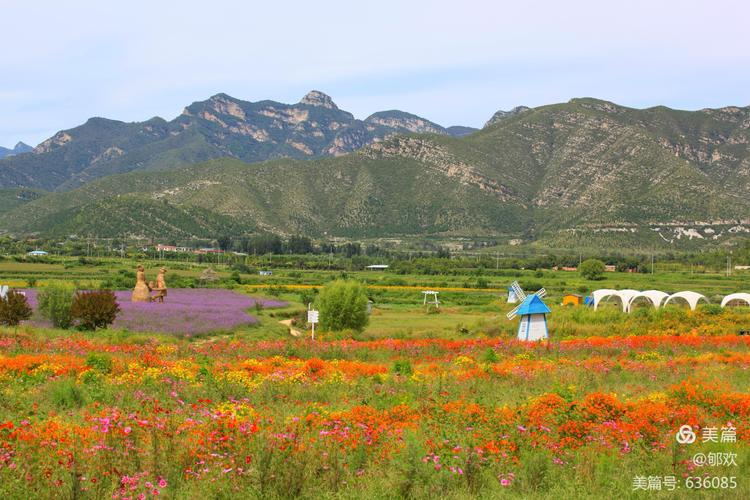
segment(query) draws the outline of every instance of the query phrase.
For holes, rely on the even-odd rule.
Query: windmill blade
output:
[[[517,298],[521,301],[522,301],[526,298],[526,294],[525,293],[521,288],[518,282],[514,281],[510,286]]]
[[[521,307],[521,304],[520,304],[514,308],[506,314],[506,316],[508,320],[512,320],[517,314],[518,309]]]
[[[545,288],[542,288],[536,292],[534,293],[540,298],[542,298],[546,296],[547,292]]]

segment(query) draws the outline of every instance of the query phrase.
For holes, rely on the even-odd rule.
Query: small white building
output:
[[[378,270],[383,271],[389,268],[389,266],[384,264],[373,264],[375,265],[370,265],[366,266],[366,269],[371,270]]]
[[[525,299],[516,312],[517,315],[521,316],[517,336],[518,340],[527,341],[535,341],[545,339],[549,337],[546,319],[546,314],[552,312],[541,299],[538,295],[530,295]]]

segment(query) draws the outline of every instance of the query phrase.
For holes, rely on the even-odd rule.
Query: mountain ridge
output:
[[[30,152],[34,149],[20,140],[13,148],[7,148],[0,146],[0,159],[11,156]]]
[[[350,237],[411,236],[490,237],[530,243],[542,241],[557,245],[591,242],[634,246],[724,244],[750,235],[750,108],[730,107],[689,112],[660,107],[637,110],[591,97],[524,110],[461,138],[437,133],[394,135],[339,156],[305,160],[282,158],[251,164],[228,157],[166,171],[128,173],[98,179],[70,192],[60,192],[29,200],[0,216],[0,229],[13,234],[30,233],[63,236],[71,234],[209,237],[230,229],[238,234],[262,232]]]
[[[95,116],[78,126],[58,132],[33,149],[33,154],[0,159],[0,188],[24,187],[57,190],[72,189],[99,177],[131,171],[162,170],[222,157],[238,158],[249,163],[282,157],[299,158],[314,158],[345,154],[392,135],[406,132],[450,134],[444,127],[416,115],[396,110],[377,112],[362,120],[357,119],[349,112],[339,109],[331,97],[317,90],[309,91],[298,103],[286,104],[268,100],[253,102],[241,100],[220,92],[203,101],[197,101],[185,107],[180,115],[172,120],[155,117],[142,122],[124,122]]]

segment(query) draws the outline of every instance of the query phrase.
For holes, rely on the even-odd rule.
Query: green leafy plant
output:
[[[109,290],[80,291],[75,294],[71,308],[71,317],[76,323],[79,328],[85,330],[94,330],[98,328],[105,328],[113,323],[117,315],[120,311],[119,305],[117,304],[115,294]]]
[[[394,361],[392,369],[393,373],[400,375],[407,376],[413,374],[413,368],[410,361],[407,359],[399,359]]]
[[[71,308],[75,294],[75,287],[61,283],[50,283],[38,294],[39,306],[39,310],[43,316],[51,321],[53,326],[57,328],[67,329],[72,325]]]
[[[0,299],[0,325],[11,326],[17,326],[22,321],[30,319],[32,314],[32,310],[28,303],[26,296],[23,294],[12,290],[9,291],[4,299]]]
[[[111,357],[105,354],[95,353],[89,353],[86,359],[86,365],[97,371],[101,373],[106,374],[111,373],[113,364]]]
[[[368,298],[366,288],[358,282],[353,280],[337,280],[328,284],[321,289],[316,303],[320,313],[320,322],[322,330],[339,331],[346,329],[350,329],[361,332],[369,322],[369,317],[367,313],[367,306]]]

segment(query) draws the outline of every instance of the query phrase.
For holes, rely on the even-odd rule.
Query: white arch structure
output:
[[[663,304],[665,306],[670,302],[676,299],[681,299],[687,302],[691,310],[695,310],[697,306],[699,301],[702,300],[709,304],[708,299],[703,295],[699,293],[690,291],[684,291],[682,292],[678,292],[667,297]]]
[[[658,309],[662,304],[662,302],[670,295],[667,293],[662,291],[656,290],[646,290],[632,296],[628,306],[628,310],[631,310],[634,303],[637,299],[641,298],[645,298],[650,301],[654,308]]]
[[[597,310],[600,302],[604,301],[611,297],[616,297],[620,300],[623,312],[629,312],[631,299],[639,294],[638,290],[626,289],[621,290],[605,289],[593,291],[592,296],[594,300],[594,309]]]
[[[601,289],[593,291],[591,294],[593,299],[594,310],[597,310],[598,306],[599,306],[600,302],[613,295],[617,295],[617,290],[611,289]]]
[[[686,302],[691,310],[695,310],[698,304],[701,300],[709,304],[709,300],[705,296],[699,293],[691,291],[683,291],[672,294],[657,290],[649,290],[641,291],[630,289],[617,290],[611,289],[599,289],[591,293],[593,300],[594,310],[597,310],[600,304],[610,298],[615,297],[620,301],[623,312],[629,313],[637,299],[646,298],[656,309],[666,306],[668,303],[682,300]],[[745,303],[750,307],[750,293],[737,293],[726,296],[720,305],[723,307],[733,302]]]
[[[721,303],[721,307],[725,307],[733,302],[739,302],[740,304],[743,302],[748,306],[750,306],[750,293],[734,293],[724,297]]]

